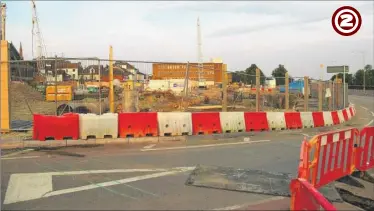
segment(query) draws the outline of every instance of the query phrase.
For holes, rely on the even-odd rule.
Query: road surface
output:
[[[318,128],[288,131],[253,133],[240,133],[234,138],[201,142],[201,137],[189,137],[187,142],[140,145],[130,148],[112,145],[100,146],[60,148],[49,150],[28,151],[1,158],[1,205],[3,210],[76,210],[80,209],[89,210],[150,210],[181,209],[186,210],[237,209],[256,202],[275,198],[270,196],[188,186],[184,184],[191,170],[198,164],[242,168],[247,168],[296,174],[299,156],[300,144],[304,136],[310,137],[321,132],[337,128],[352,127],[363,127],[367,125],[373,125],[374,113],[374,105],[370,97],[356,96],[350,96],[350,101],[356,105],[357,115],[350,121],[342,125],[331,128]]]

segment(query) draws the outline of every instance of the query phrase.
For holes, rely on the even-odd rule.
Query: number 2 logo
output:
[[[343,36],[349,36],[353,35],[358,32],[361,26],[362,21],[360,13],[354,8],[350,6],[344,6],[339,8],[334,12],[331,20],[333,28],[337,33]]]

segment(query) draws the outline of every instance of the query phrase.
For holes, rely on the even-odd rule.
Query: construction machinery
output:
[[[197,23],[197,44],[198,62],[198,87],[201,89],[206,89],[207,87],[205,80],[206,79],[202,79],[201,73],[203,72],[203,62],[202,47],[201,34],[200,25],[200,21],[198,16]]]
[[[41,74],[40,73],[44,74],[46,73],[45,69],[46,65],[44,61],[42,60],[44,59],[47,52],[46,51],[46,46],[45,46],[43,37],[40,29],[38,16],[37,14],[36,5],[34,0],[31,1],[32,5],[32,55],[34,59],[35,57],[37,64],[37,75]],[[36,54],[34,54],[34,46],[36,49]]]

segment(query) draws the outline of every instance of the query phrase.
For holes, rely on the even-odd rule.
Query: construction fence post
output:
[[[332,91],[334,91],[333,88],[332,81],[327,82],[329,83],[329,87],[331,95],[329,98],[328,103],[329,107],[329,111],[333,110],[332,109],[332,101],[334,92]]]
[[[289,75],[287,71],[285,74],[285,109],[286,111],[289,110]]]
[[[100,59],[98,59],[98,66],[99,82],[99,113],[101,116],[102,112],[102,104],[101,100],[102,102],[101,85],[101,68]]]
[[[310,77],[306,76],[304,78],[304,94],[303,92],[304,96],[304,111],[306,112],[308,111],[309,97],[310,90],[309,89],[309,78]]]
[[[114,98],[113,81],[113,49],[111,45],[109,48],[109,102],[110,112],[113,113],[114,113]]]
[[[54,90],[55,88],[54,92],[55,102],[55,113],[56,117],[58,115],[57,108],[58,107],[57,102],[57,91],[58,93],[57,86],[57,55],[55,55],[54,68],[55,78],[54,76],[55,81]],[[40,71],[39,69],[38,71]]]
[[[323,84],[322,80],[319,80],[318,85],[318,110],[321,111],[323,110]]]
[[[260,110],[260,71],[257,67],[256,72],[256,112],[259,112]]]
[[[222,111],[225,112],[227,111],[227,76],[226,78],[227,72],[227,66],[225,64],[221,64],[223,65],[222,70],[222,89],[223,93],[222,106]]]

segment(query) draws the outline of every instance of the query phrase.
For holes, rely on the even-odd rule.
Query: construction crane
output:
[[[202,79],[201,74],[203,70],[203,63],[202,46],[201,36],[200,21],[198,16],[197,23],[197,45],[198,63],[198,84],[199,88],[206,88],[206,85],[205,80]]]
[[[44,44],[44,40],[40,29],[38,16],[37,15],[36,5],[34,0],[31,0],[32,6],[32,56],[35,60],[36,58],[37,66],[37,73],[45,73],[45,69],[46,63],[42,60],[44,59],[47,52],[46,51],[46,47]],[[34,53],[34,45],[35,43],[36,51],[36,56]]]
[[[6,26],[5,28],[6,22],[6,5],[5,3],[1,3],[1,40],[5,40],[5,32]]]

